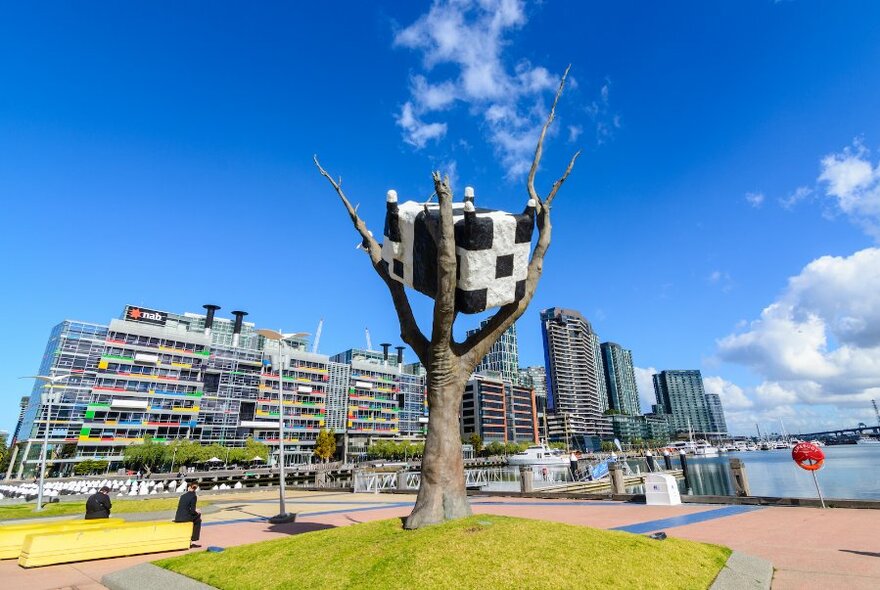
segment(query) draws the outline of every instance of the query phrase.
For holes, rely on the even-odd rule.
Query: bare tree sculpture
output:
[[[412,348],[427,371],[427,394],[430,413],[418,498],[404,526],[411,529],[471,515],[466,493],[460,435],[459,416],[464,388],[474,369],[505,330],[521,316],[531,301],[542,272],[544,258],[551,241],[551,205],[558,191],[569,175],[580,152],[575,153],[562,176],[555,182],[543,200],[534,187],[535,176],[541,159],[544,139],[551,123],[568,74],[566,69],[539,137],[527,181],[528,197],[534,202],[538,239],[528,263],[524,297],[499,308],[486,325],[459,344],[453,337],[453,324],[456,318],[455,297],[457,282],[457,266],[452,204],[453,198],[448,179],[434,171],[433,180],[440,211],[439,234],[437,249],[437,291],[434,299],[432,332],[429,339],[422,333],[415,319],[403,284],[390,276],[382,257],[382,248],[359,216],[337,181],[326,172],[315,157],[315,165],[337,192],[362,240],[362,247],[368,254],[375,270],[388,287],[398,316],[402,339]]]

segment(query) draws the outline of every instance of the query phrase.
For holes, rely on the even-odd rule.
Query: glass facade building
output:
[[[492,346],[490,350],[475,369],[474,373],[495,372],[499,373],[504,380],[513,383],[517,382],[519,377],[519,363],[516,324],[510,326]],[[469,330],[466,335],[469,337],[478,330]],[[489,320],[484,320],[481,324],[481,328],[487,324]]]
[[[389,436],[398,434],[397,370],[367,366],[356,359],[349,363],[334,362],[327,356],[306,351],[306,339],[295,336],[285,339],[283,347],[256,334],[252,323],[242,321],[246,312],[233,312],[235,320],[215,317],[216,306],[206,306],[207,314],[178,314],[127,305],[121,317],[102,325],[66,320],[53,328],[39,368],[39,375],[71,375],[53,388],[54,397],[49,416],[42,383],[36,383],[21,421],[19,439],[24,443],[16,471],[18,477],[35,469],[44,434],[48,428],[50,446],[75,444],[75,455],[57,461],[65,472],[78,460],[103,459],[118,467],[125,446],[148,438],[159,442],[183,439],[240,447],[250,437],[276,448],[279,442],[279,422],[283,417],[285,429],[285,461],[290,464],[310,462],[318,434],[323,427],[343,433],[350,427]],[[418,398],[418,379],[409,394]],[[280,401],[279,376],[283,387],[283,405]],[[424,410],[423,387],[419,407]]]
[[[715,436],[721,434],[719,422],[723,421],[723,411],[720,400],[717,396],[707,396],[704,389],[702,377],[699,370],[665,370],[653,375],[653,380],[658,409],[664,414],[670,415],[670,428],[673,433],[687,433],[691,428],[695,434],[706,436]],[[709,409],[711,404],[714,409]],[[722,429],[726,432],[726,426]]]
[[[601,349],[609,408],[616,410],[630,416],[641,415],[640,404],[631,351],[623,348],[618,344],[611,342],[601,343]]]
[[[534,394],[532,388],[507,381],[498,373],[475,373],[465,386],[460,417],[461,433],[465,439],[473,434],[479,435],[484,443],[495,442],[538,442],[538,426]]]

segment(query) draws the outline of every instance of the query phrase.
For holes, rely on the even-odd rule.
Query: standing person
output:
[[[192,522],[193,526],[191,540],[191,547],[201,547],[195,543],[200,538],[201,518],[200,510],[196,509],[197,497],[196,492],[199,488],[198,483],[191,483],[188,487],[186,492],[180,497],[175,517],[174,522]]]
[[[543,478],[544,481],[548,481],[549,470],[548,467],[544,466],[542,470],[542,474]]]
[[[90,519],[109,518],[112,505],[112,503],[109,497],[110,487],[104,486],[86,500],[86,508],[85,519]]]
[[[570,464],[572,473],[574,478],[577,479],[579,471],[578,460],[577,456],[573,450],[570,455]]]

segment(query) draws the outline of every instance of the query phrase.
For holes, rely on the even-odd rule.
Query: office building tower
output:
[[[707,393],[706,396],[710,419],[711,429],[713,433],[719,436],[726,436],[728,432],[722,404],[719,394]]]
[[[533,366],[519,369],[519,383],[534,390],[540,439],[548,440],[547,406],[546,370],[544,366]]]
[[[544,344],[547,388],[547,414],[565,414],[564,427],[572,440],[563,440],[567,445],[580,446],[576,439],[586,436],[611,436],[610,422],[604,414],[607,407],[607,395],[598,338],[589,322],[577,311],[559,308],[551,308],[541,312],[542,332]]]
[[[519,376],[519,364],[516,325],[515,323],[510,326],[492,346],[490,350],[475,369],[474,373],[496,372],[500,374],[505,381],[516,382]],[[466,335],[469,337],[478,330],[469,330]],[[489,320],[484,320],[481,324],[481,328],[487,324]]]
[[[504,380],[497,372],[474,374],[465,387],[460,417],[461,433],[465,439],[474,434],[480,435],[484,443],[495,442],[538,442],[538,427],[534,394],[531,388]]]
[[[19,436],[25,413],[27,409],[30,400],[29,396],[20,397],[19,408],[19,412],[15,428],[12,435],[11,439],[8,441],[10,446],[13,446],[16,442]]]
[[[641,415],[638,391],[636,383],[631,351],[624,348],[614,342],[606,342],[601,344],[601,349],[609,408],[630,416]]]
[[[686,433],[691,429],[696,434],[706,436],[715,432],[709,409],[709,404],[704,389],[700,370],[665,370],[653,375],[653,380],[657,404],[662,409],[662,413],[670,415],[670,428],[673,433]]]

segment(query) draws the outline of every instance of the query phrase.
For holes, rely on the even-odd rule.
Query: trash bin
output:
[[[681,500],[676,479],[672,475],[656,473],[651,473],[646,477],[645,488],[646,504],[651,505],[681,505]]]

